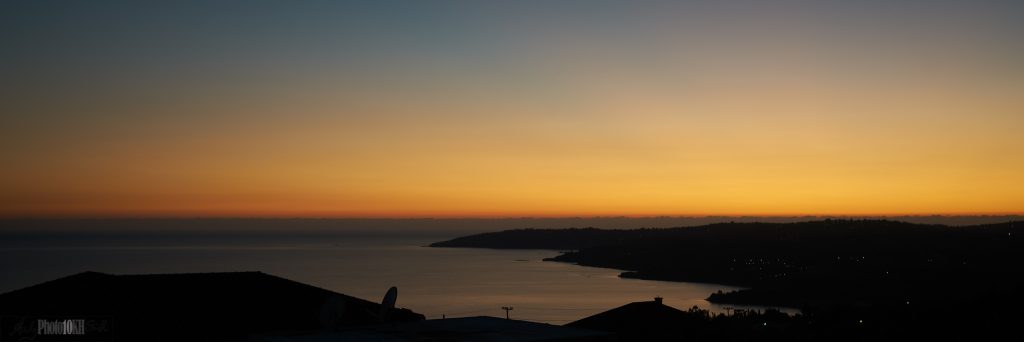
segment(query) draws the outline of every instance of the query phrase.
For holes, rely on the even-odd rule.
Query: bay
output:
[[[124,274],[258,271],[373,301],[379,301],[391,285],[399,288],[398,305],[423,314],[430,318],[477,316],[505,316],[504,305],[514,308],[508,313],[512,318],[554,324],[563,324],[632,302],[653,300],[656,296],[663,297],[665,304],[684,310],[694,306],[720,313],[728,308],[703,300],[712,292],[738,289],[724,285],[655,281],[619,278],[619,270],[589,267],[541,260],[559,254],[550,250],[506,250],[423,247],[454,236],[440,234],[396,234],[315,234],[307,235],[267,234],[247,235],[243,234],[150,236],[122,235],[38,236],[0,241],[0,293],[84,271]]]

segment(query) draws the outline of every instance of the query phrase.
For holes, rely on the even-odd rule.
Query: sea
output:
[[[209,234],[198,232],[171,234],[77,233],[9,235],[0,240],[0,294],[84,271],[126,274],[258,271],[376,302],[380,302],[390,286],[398,287],[397,306],[423,314],[429,319],[480,316],[504,317],[553,324],[564,324],[629,303],[662,297],[665,304],[684,310],[695,307],[721,313],[736,309],[763,310],[767,308],[712,304],[705,300],[712,292],[735,290],[739,288],[713,284],[656,281],[620,278],[621,270],[580,266],[542,260],[560,254],[553,250],[505,250],[466,248],[427,248],[430,243],[457,237],[453,232],[436,232],[368,234],[363,230],[350,233],[312,234],[245,234],[241,233]],[[795,313],[793,309],[779,308],[786,312]]]

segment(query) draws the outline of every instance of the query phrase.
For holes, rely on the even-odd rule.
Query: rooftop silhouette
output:
[[[378,324],[385,320],[395,322],[424,320],[424,316],[406,309],[389,309],[382,318],[380,304],[260,272],[200,273],[129,275],[114,275],[95,272],[84,272],[0,295],[0,316],[4,316],[1,340],[13,340],[32,337],[37,330],[25,326],[37,323],[38,319],[60,319],[81,318],[88,319],[95,338],[112,337],[121,340],[185,339],[190,340],[225,340],[244,339],[251,335],[275,332],[319,331],[342,327]],[[324,311],[333,310],[334,319],[325,327]]]

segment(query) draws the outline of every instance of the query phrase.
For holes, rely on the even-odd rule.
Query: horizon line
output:
[[[926,217],[958,218],[977,217],[1024,217],[1024,212],[1017,213],[918,213],[896,214],[742,214],[660,215],[532,215],[515,216],[481,215],[477,216],[469,215],[461,216],[457,215],[423,216],[381,216],[307,215],[57,215],[35,216],[0,216],[0,220],[113,220],[122,219],[126,220],[141,219],[167,220],[178,219],[184,220],[193,219],[255,219],[278,220],[303,219],[314,220],[506,220],[529,219],[695,219],[718,218],[875,218]]]

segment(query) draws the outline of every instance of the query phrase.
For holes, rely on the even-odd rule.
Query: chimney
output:
[[[663,298],[659,296],[654,298],[654,302],[657,304],[663,304]]]

